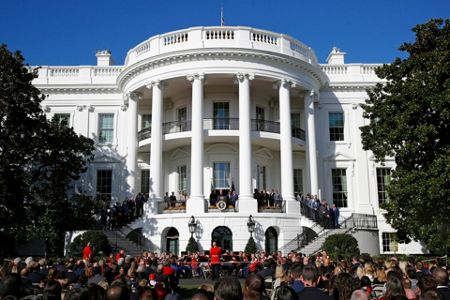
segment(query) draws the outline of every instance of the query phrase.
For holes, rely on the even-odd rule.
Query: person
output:
[[[167,208],[171,208],[172,207],[170,197],[168,193],[169,192],[166,192],[163,200],[165,204],[166,203],[167,204]]]
[[[243,293],[241,285],[238,279],[234,277],[225,277],[218,280],[217,281],[214,286],[214,296],[215,300],[243,300]]]
[[[92,257],[91,258],[92,254],[92,251],[90,241],[88,241],[88,243],[86,245],[83,249],[82,256],[83,260],[85,260],[90,261]]]
[[[437,285],[437,291],[441,296],[443,300],[450,300],[450,289],[448,285],[449,281],[449,277],[447,271],[441,268],[435,268],[432,273],[432,278],[436,281]]]
[[[272,299],[275,300],[297,300],[299,299],[297,294],[292,288],[285,284],[278,286],[274,291]]]
[[[339,222],[340,211],[338,207],[337,207],[335,203],[333,203],[332,208],[334,223],[334,228],[338,228],[340,227]]]
[[[318,273],[317,269],[314,265],[310,264],[303,267],[302,273],[301,280],[305,286],[303,290],[297,293],[299,298],[303,300],[333,300],[333,298],[325,293],[321,290],[317,288]]]
[[[172,207],[176,207],[176,202],[177,200],[174,192],[173,191],[169,198],[170,200],[170,206]]]
[[[213,241],[213,244],[210,250],[210,260],[212,272],[212,280],[215,280],[219,278],[220,266],[220,256],[222,251],[220,247],[219,248],[216,241]]]

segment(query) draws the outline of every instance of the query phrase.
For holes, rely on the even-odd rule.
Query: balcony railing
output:
[[[138,141],[141,141],[147,139],[151,137],[151,127],[150,127],[142,129],[138,133]]]
[[[203,118],[203,126],[205,130],[239,130],[239,118]],[[251,119],[251,131],[259,131],[276,133],[280,133],[280,123],[278,122],[263,120]],[[176,121],[163,123],[163,134],[168,134],[180,132],[191,131],[191,120],[185,121]],[[151,127],[138,131],[138,140],[141,141],[151,137]],[[303,129],[295,127],[292,127],[292,136],[305,141],[305,133]]]
[[[177,133],[178,132],[191,131],[191,122],[189,121],[175,121],[173,122],[168,122],[163,124],[163,134]]]
[[[239,130],[239,119],[237,118],[224,118],[221,117],[217,118],[205,118],[203,119],[203,123],[204,129],[209,130]]]

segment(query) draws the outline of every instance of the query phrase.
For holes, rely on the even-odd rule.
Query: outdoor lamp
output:
[[[188,224],[189,230],[189,231],[191,234],[192,237],[194,232],[195,232],[197,225],[195,219],[194,215],[193,217],[192,215],[191,217]]]
[[[251,236],[255,229],[256,224],[251,214],[248,219],[247,226]]]

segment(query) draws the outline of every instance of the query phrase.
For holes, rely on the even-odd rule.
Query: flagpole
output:
[[[223,11],[223,7],[221,7],[221,13],[220,26],[224,26],[224,20]]]

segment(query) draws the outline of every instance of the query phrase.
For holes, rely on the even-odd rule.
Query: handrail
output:
[[[203,125],[205,130],[239,130],[239,118],[229,118],[219,117],[217,118],[203,118]],[[276,133],[280,134],[280,123],[278,122],[265,120],[251,119],[251,131],[259,131]],[[182,132],[191,131],[191,120],[185,120],[183,121],[174,121],[163,123],[162,128],[163,134],[168,134]],[[151,126],[138,131],[138,141],[142,141],[151,137]],[[303,129],[292,126],[292,136],[305,141],[305,133]]]

